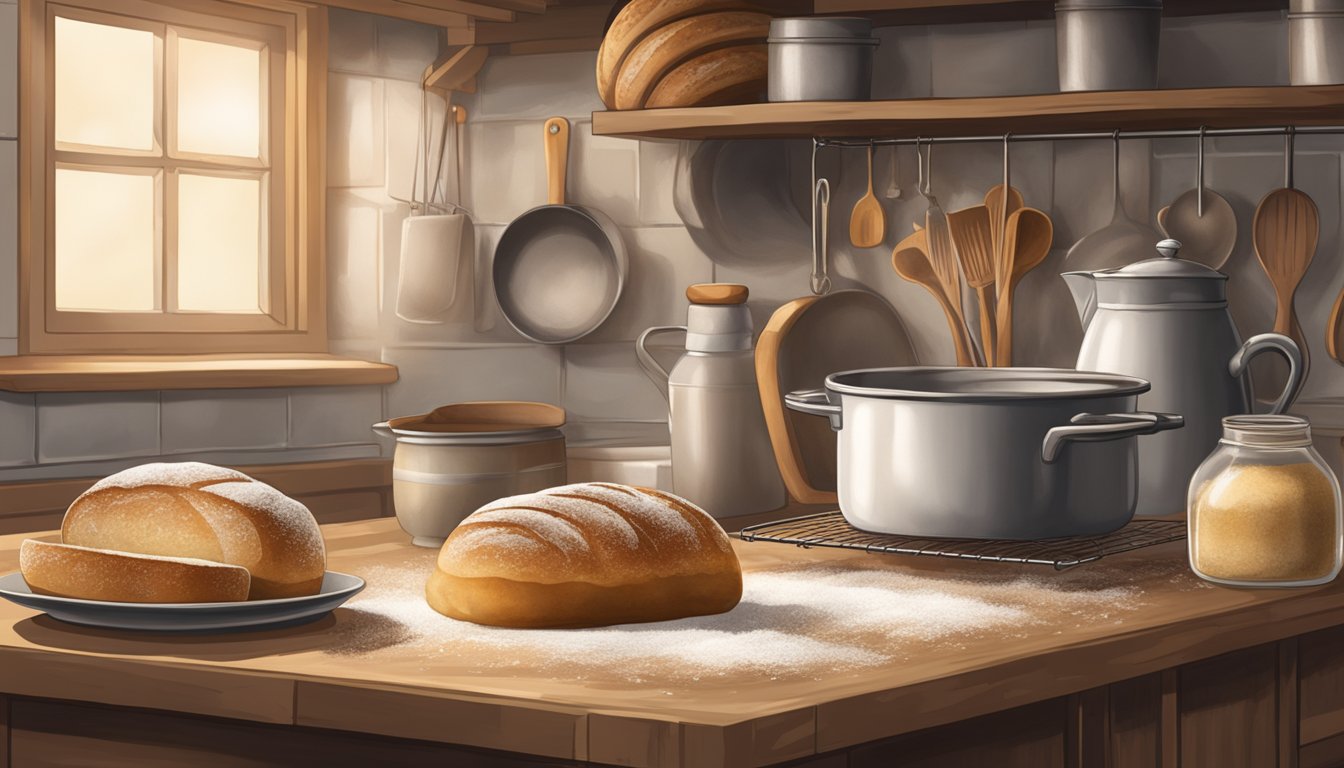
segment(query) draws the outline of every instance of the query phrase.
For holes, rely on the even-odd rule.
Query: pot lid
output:
[[[1162,0],[1057,0],[1055,10],[1119,10],[1123,9],[1162,10]]]
[[[386,425],[395,432],[422,434],[482,434],[554,429],[565,425],[566,415],[563,409],[550,404],[518,401],[483,401],[457,403],[438,407],[429,413],[390,419]]]
[[[812,17],[778,18],[771,20],[769,28],[769,39],[773,41],[792,40],[804,40],[815,41],[819,39],[861,41],[871,40],[872,22],[869,18],[833,16],[835,17]]]
[[[1179,241],[1172,239],[1165,239],[1156,244],[1158,256],[1131,264],[1121,268],[1095,273],[1100,278],[1134,277],[1147,278],[1167,278],[1228,279],[1225,274],[1199,263],[1179,258],[1177,254],[1182,245]]]
[[[866,369],[834,373],[826,377],[826,389],[843,394],[885,399],[961,402],[1048,400],[1135,395],[1148,391],[1151,385],[1143,379],[1121,375],[1064,369],[1036,368],[900,367],[894,368]]]

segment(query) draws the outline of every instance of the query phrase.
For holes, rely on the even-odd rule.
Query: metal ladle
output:
[[[1182,242],[1181,258],[1197,262],[1219,270],[1226,262],[1235,248],[1237,233],[1236,216],[1230,203],[1218,193],[1206,188],[1204,178],[1204,130],[1201,126],[1198,146],[1196,187],[1183,193],[1166,209],[1158,215],[1158,223],[1168,237]]]

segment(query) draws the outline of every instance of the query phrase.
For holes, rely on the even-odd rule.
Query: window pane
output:
[[[155,231],[156,227],[155,180],[153,176],[89,171],[59,168],[55,171],[55,252],[56,304],[58,310],[153,311],[157,304]]]
[[[57,17],[55,21],[55,140],[61,142],[134,150],[154,150],[155,56],[156,37],[150,32],[90,23]]]
[[[253,49],[179,37],[177,44],[178,77],[177,96],[177,149],[186,152],[256,158],[260,156],[261,138],[261,78],[262,52]]]
[[[179,180],[178,245],[178,307],[185,311],[261,312],[260,277],[265,257],[261,242],[261,212],[263,198],[260,178],[227,178],[182,174]]]

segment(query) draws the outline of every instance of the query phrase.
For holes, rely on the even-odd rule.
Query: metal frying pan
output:
[[[616,225],[600,211],[564,203],[570,125],[565,118],[553,117],[545,122],[543,135],[548,187],[548,204],[531,209],[512,221],[503,233],[494,253],[493,274],[496,296],[504,317],[521,335],[540,343],[561,344],[576,341],[599,327],[613,311],[623,289],[628,267],[627,253]]]

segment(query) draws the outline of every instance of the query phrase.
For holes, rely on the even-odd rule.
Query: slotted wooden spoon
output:
[[[974,357],[967,342],[965,327],[934,270],[927,253],[927,244],[925,233],[921,230],[910,235],[897,245],[893,253],[893,266],[898,275],[908,281],[924,287],[936,300],[944,312],[949,326],[958,366],[974,366]]]
[[[882,206],[874,193],[873,182],[873,148],[871,143],[868,147],[867,159],[868,177],[866,194],[857,202],[852,212],[850,224],[850,238],[853,245],[862,248],[868,248],[880,246],[885,236],[885,217]]]
[[[1302,379],[1307,378],[1309,367],[1308,347],[1294,308],[1295,293],[1316,252],[1319,235],[1319,212],[1313,200],[1306,194],[1292,187],[1291,158],[1291,140],[1288,149],[1286,186],[1268,193],[1257,207],[1252,226],[1255,253],[1275,290],[1276,310],[1273,331],[1290,336],[1298,345],[1302,359]],[[1275,383],[1267,391],[1281,391],[1286,372],[1281,365],[1275,369]]]
[[[988,206],[980,205],[947,214],[948,223],[957,256],[968,285],[975,290],[979,304],[980,334],[986,365],[994,365],[994,346],[995,336],[991,296],[995,285],[994,242]]]

